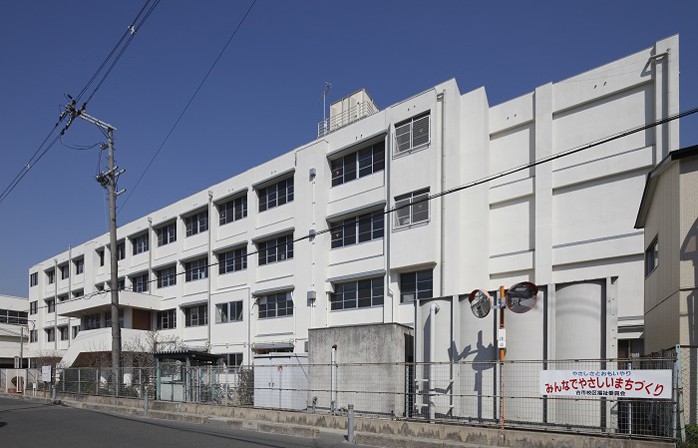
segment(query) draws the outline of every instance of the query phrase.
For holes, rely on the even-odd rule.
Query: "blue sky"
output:
[[[456,78],[462,93],[485,85],[491,106],[523,94],[547,82],[561,80],[653,45],[656,40],[680,33],[681,110],[698,107],[698,1],[597,1],[307,1],[259,1],[145,177],[119,214],[119,223],[128,222],[314,139],[322,113],[321,94],[325,81],[333,83],[329,102],[363,87],[369,91],[380,109],[450,78]],[[55,122],[66,93],[78,93],[143,5],[145,0],[12,1],[0,1],[0,48],[2,95],[0,114],[0,190],[4,189],[32,155]],[[117,67],[87,108],[89,113],[116,126],[117,165],[127,169],[119,184],[129,192],[251,2],[226,0],[190,1],[164,0],[139,32]],[[56,144],[0,205],[0,294],[27,296],[29,266],[108,231],[104,192],[95,180],[99,151],[75,151]],[[90,145],[105,140],[98,131],[85,123],[75,123],[63,140],[70,145]],[[681,146],[698,144],[698,118],[690,117],[681,122]]]

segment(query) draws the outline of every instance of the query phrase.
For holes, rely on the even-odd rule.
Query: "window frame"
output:
[[[223,323],[242,322],[244,319],[244,308],[242,299],[228,302],[216,304],[216,324]]]
[[[383,306],[385,297],[385,276],[364,278],[342,282],[338,282],[334,284],[334,292],[331,293],[329,299],[331,311],[351,310]],[[360,295],[361,291],[368,291],[369,295]]]
[[[247,193],[245,192],[244,194],[232,197],[216,204],[219,216],[219,226],[227,224],[246,218],[248,213],[248,206]]]
[[[126,249],[125,240],[121,240],[117,242],[116,250],[117,254],[117,261],[120,261],[125,259],[126,253]]]
[[[84,257],[80,257],[76,258],[73,260],[73,264],[75,268],[75,275],[80,275],[84,274]]]
[[[422,269],[424,270],[413,271],[400,273],[399,281],[400,295],[400,304],[411,304],[418,299],[429,298],[433,297],[433,269]],[[408,280],[407,276],[414,276],[414,282],[407,283]],[[408,289],[407,285],[414,284],[414,289]],[[427,281],[429,284],[429,288],[420,288],[420,286],[426,286]],[[405,298],[409,294],[413,295],[411,299]],[[419,278],[421,275],[423,278]]]
[[[166,266],[155,270],[156,280],[156,285],[158,289],[177,285],[177,273],[176,264],[168,266]],[[171,273],[168,271],[172,270]]]
[[[38,300],[35,300],[30,302],[29,315],[34,315],[38,314]]]
[[[209,274],[208,271],[209,266],[208,257],[204,256],[205,257],[200,257],[183,262],[184,267],[185,271],[185,282],[189,282],[207,279]],[[201,264],[203,261],[203,265]]]
[[[46,310],[47,308],[47,313],[55,313],[55,309],[56,305],[55,300],[54,298],[47,298],[49,299],[44,299]]]
[[[177,310],[178,309],[174,308],[166,310],[158,311],[156,315],[156,329],[159,330],[177,329]]]
[[[133,291],[140,293],[149,291],[149,275],[147,271],[130,276],[131,283]]]
[[[56,280],[56,271],[53,267],[52,269],[45,271],[45,272],[47,276],[47,280],[49,285],[54,284]]]
[[[208,209],[205,209],[198,212],[184,216],[185,232],[185,236],[189,237],[205,232],[209,230],[209,216]]]
[[[386,150],[385,139],[360,148],[342,156],[334,158],[329,160],[331,175],[331,186],[335,187],[360,178],[385,170],[385,152]],[[366,164],[369,155],[370,157],[370,163]]]
[[[285,234],[279,236],[259,241],[256,243],[258,255],[258,266],[261,266],[285,261],[293,259],[294,253],[294,249],[293,234]],[[273,250],[273,258],[271,256]]]
[[[182,306],[185,316],[185,327],[193,327],[204,326],[208,325],[208,304],[198,304],[200,305],[186,306]],[[194,322],[193,317],[192,310],[196,310],[196,319]]]
[[[222,275],[247,269],[248,262],[247,261],[248,256],[247,253],[247,245],[233,248],[217,253],[219,271],[219,275]]]
[[[394,154],[396,157],[408,154],[428,147],[431,142],[431,111],[429,110],[402,121],[395,124],[394,141]],[[421,135],[415,136],[415,123],[426,118],[426,141],[421,141],[425,138]],[[406,147],[404,143],[410,143]],[[399,141],[403,139],[402,143]]]
[[[385,232],[385,213],[383,209],[366,212],[337,221],[330,222],[331,244],[331,249],[344,247],[384,238]],[[368,238],[362,239],[362,235],[369,234]],[[368,223],[368,229],[365,228]],[[380,227],[377,226],[380,222]]]
[[[30,282],[30,288],[38,285],[38,272],[33,272],[35,273],[30,273],[30,279],[29,284]]]
[[[149,232],[146,231],[139,234],[135,235],[130,238],[132,247],[132,255],[134,256],[139,254],[149,252]]]
[[[292,175],[278,180],[273,183],[263,187],[258,187],[256,188],[258,199],[258,212],[262,212],[290,203],[294,201],[294,176]]]
[[[657,268],[659,264],[659,254],[658,235],[656,235],[652,241],[648,246],[644,253],[644,262],[645,278],[649,277]]]
[[[430,188],[425,188],[417,190],[401,195],[395,197],[395,203],[394,207],[395,213],[395,217],[394,224],[395,228],[408,228],[415,225],[430,222]],[[421,219],[416,219],[415,216],[423,213],[427,215]],[[423,205],[427,210],[420,210]]]
[[[61,280],[65,280],[70,278],[70,274],[71,272],[70,267],[70,263],[68,262],[62,264],[58,266],[58,268],[60,272]]]
[[[258,313],[258,319],[280,318],[293,316],[294,312],[294,304],[291,291],[287,291],[283,292],[273,293],[257,297]]]
[[[157,238],[157,243],[158,247],[160,247],[173,243],[177,241],[177,221],[173,220],[165,224],[158,226],[155,230]]]

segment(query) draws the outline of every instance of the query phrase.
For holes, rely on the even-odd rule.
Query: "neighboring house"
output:
[[[674,36],[622,59],[565,80],[540,86],[534,91],[492,107],[483,88],[463,94],[452,79],[379,111],[365,90],[332,104],[329,120],[318,125],[318,139],[118,228],[119,287],[125,338],[143,336],[154,330],[184,347],[196,347],[226,356],[229,363],[250,363],[255,353],[306,351],[309,329],[355,324],[394,323],[414,326],[414,299],[467,293],[475,288],[493,289],[523,280],[549,285],[611,277],[618,289],[613,308],[619,323],[606,333],[605,318],[597,303],[582,303],[595,311],[582,330],[609,338],[612,351],[600,355],[614,356],[616,348],[641,352],[643,323],[643,235],[632,228],[646,173],[678,145],[678,122],[672,122],[434,199],[427,198],[600,139],[655,122],[678,112],[678,36]],[[105,234],[30,267],[30,315],[40,323],[31,345],[33,353],[52,351],[63,354],[67,365],[83,350],[104,351],[110,348],[109,237]],[[542,324],[531,320],[525,330],[533,337],[544,340]],[[557,319],[554,307],[545,307],[550,324]],[[517,355],[541,359],[539,349]]]
[[[0,295],[0,368],[10,368],[14,367],[14,358],[23,355],[27,357],[29,334],[31,326],[27,321],[28,300],[24,298],[4,295]],[[26,358],[23,366],[27,365]],[[25,353],[21,353],[23,348]]]
[[[677,344],[698,347],[698,184],[698,145],[672,152],[648,175],[636,223],[637,228],[644,229],[645,253],[644,281],[645,351],[651,353],[674,348]]]

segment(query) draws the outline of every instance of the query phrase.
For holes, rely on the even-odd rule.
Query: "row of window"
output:
[[[354,309],[384,305],[384,277],[370,278],[336,283],[330,301],[331,310]],[[433,297],[433,273],[431,269],[400,274],[400,293],[401,303],[409,303],[417,299]],[[291,292],[280,292],[259,297],[257,301],[260,319],[289,316],[293,315],[294,308]],[[243,321],[243,301],[232,301],[216,305],[216,323]],[[184,327],[204,326],[208,324],[208,304],[201,304],[182,308],[185,318]],[[103,317],[98,313],[82,317],[80,326],[73,326],[73,337],[75,337],[80,329],[89,330],[111,326],[111,313],[105,313]],[[156,319],[157,330],[175,329],[177,325],[177,313],[176,308],[157,312]],[[61,340],[68,340],[68,326],[59,327]],[[46,328],[47,339],[49,343],[55,340],[54,328]],[[37,329],[30,332],[30,342],[37,342]],[[51,299],[46,301],[50,311],[56,307]],[[120,323],[123,327],[123,310],[119,316]],[[33,310],[35,311],[36,302],[32,302]]]
[[[385,141],[383,140],[330,161],[332,176],[332,187],[384,170],[385,166]],[[426,146],[430,141],[430,116],[428,112],[395,125],[395,147],[396,154],[406,153]],[[428,220],[429,213],[428,200],[430,190],[426,189],[400,196],[395,198],[396,226],[407,226]],[[260,212],[294,201],[294,178],[290,176],[273,184],[257,188]],[[220,226],[247,217],[247,195],[244,194],[217,204]],[[364,232],[357,228],[352,234],[351,223],[341,227],[346,230],[335,238],[333,233],[332,247],[338,247],[381,237],[383,232],[381,220],[381,230],[367,230],[368,223],[363,225]],[[187,236],[192,236],[208,230],[209,226],[208,210],[204,210],[183,217]],[[177,222],[173,221],[155,228],[158,246],[163,246],[177,241]],[[128,238],[131,242],[133,256],[149,251],[149,236],[147,231]],[[279,251],[269,251],[264,257],[260,257],[260,264],[292,257],[292,246],[289,252],[286,248]],[[117,246],[117,260],[125,259],[126,246],[124,241],[120,241]],[[73,260],[77,276],[84,271],[84,258]],[[61,279],[70,277],[70,264],[60,265]],[[105,249],[100,247],[97,251],[101,267],[105,265]],[[55,282],[55,270],[46,271],[49,285]],[[38,274],[33,272],[30,276],[30,286],[36,286],[38,282]],[[357,227],[361,217],[353,218]]]

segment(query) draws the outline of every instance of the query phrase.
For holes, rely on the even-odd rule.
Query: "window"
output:
[[[247,217],[247,196],[245,192],[245,195],[225,202],[218,205],[219,217],[219,224],[222,225]]]
[[[429,220],[429,189],[425,189],[403,195],[395,198],[396,220],[396,226],[400,227],[407,226]]]
[[[84,296],[84,291],[83,289],[79,289],[72,292],[72,297],[75,298]]]
[[[117,242],[116,250],[117,254],[117,260],[123,260],[125,257],[125,241],[121,241]]]
[[[76,325],[72,327],[72,336],[74,340],[77,336],[80,330],[80,326],[78,325]]]
[[[185,316],[185,327],[199,326],[203,326],[208,324],[208,305],[201,305],[197,306],[189,307],[184,308]]]
[[[117,279],[117,290],[124,290],[125,288],[125,278],[123,277]],[[108,282],[107,282],[108,284],[110,283]]]
[[[55,300],[53,299],[45,299],[45,302],[47,310],[48,313],[52,313],[55,312]]]
[[[60,272],[61,276],[61,281],[70,277],[70,273],[69,264],[67,263],[60,266],[59,267]]]
[[[165,329],[176,329],[177,313],[176,309],[168,309],[170,310],[161,311],[157,313],[157,320],[156,325],[158,330]]]
[[[131,277],[132,288],[134,292],[147,292],[149,284],[148,277],[148,273],[146,272],[141,274],[137,275]]]
[[[48,283],[49,284],[54,284],[55,280],[55,270],[53,269],[46,272]]]
[[[176,285],[176,266],[171,266],[156,271],[157,283],[157,287],[160,288]]]
[[[172,222],[156,229],[156,231],[158,242],[158,247],[171,243],[176,241],[176,222]]]
[[[426,113],[395,125],[395,150],[396,154],[404,153],[413,150],[418,149],[428,144],[430,140],[430,134],[429,129],[430,121],[429,113]]]
[[[96,252],[99,258],[99,265],[100,267],[104,266],[105,262],[105,249],[103,248],[99,248],[101,249],[97,249]]]
[[[5,324],[17,325],[26,324],[28,315],[26,312],[3,309],[0,309],[0,323]]]
[[[330,296],[331,308],[333,310],[369,307],[384,304],[384,281],[383,277],[374,278],[335,284],[334,291]]]
[[[78,258],[73,261],[75,268],[75,275],[79,275],[84,273],[84,259],[85,258],[82,257]]]
[[[258,298],[259,319],[288,316],[293,315],[293,302],[291,296],[291,292],[284,292],[263,296]]]
[[[53,328],[46,328],[45,331],[48,343],[49,342],[54,342],[55,340],[55,333]]]
[[[243,358],[243,353],[227,353],[229,354],[225,354],[226,359],[225,360],[225,364],[228,366],[239,366],[242,364]]]
[[[30,303],[29,315],[34,315],[38,313],[38,301],[33,301],[31,302]]]
[[[135,255],[149,251],[149,234],[146,232],[131,238],[132,250],[132,254]]]
[[[38,330],[30,330],[30,343],[34,343],[38,342]]]
[[[101,315],[99,313],[95,314],[87,315],[81,318],[81,329],[86,330],[96,329],[101,328]]]
[[[240,248],[218,254],[218,258],[219,274],[223,274],[236,271],[242,270],[247,268],[247,247],[242,247]]]
[[[385,142],[382,141],[337,159],[330,161],[332,173],[332,186],[336,186],[355,179],[369,175],[376,172],[384,170],[385,164]]]
[[[95,284],[95,290],[98,291],[104,291],[105,287],[105,284],[103,283],[97,283],[99,284]]]
[[[67,300],[68,300],[69,296],[68,294],[62,294],[57,297],[59,303],[63,302]]]
[[[228,303],[218,304],[216,306],[216,323],[223,323],[243,320],[243,301],[233,301]]]
[[[208,275],[208,260],[204,257],[184,263],[185,269],[185,281],[188,282],[197,280],[206,279]]]
[[[331,231],[332,237],[331,247],[334,248],[351,245],[375,239],[382,238],[384,234],[384,212],[380,210],[350,218],[340,221],[331,225],[332,229]]]
[[[290,177],[270,186],[258,189],[259,205],[259,211],[261,212],[284,204],[288,202],[292,202],[294,193],[293,177]]]
[[[111,314],[111,312],[108,312],[104,313],[104,320],[105,328],[111,327],[112,323]],[[118,324],[120,328],[123,328],[124,322],[124,314],[123,310],[119,310],[118,319]]]
[[[58,327],[58,328],[60,335],[60,340],[63,341],[68,340],[69,338],[69,327],[67,326],[60,326],[62,327]]]
[[[658,240],[656,236],[645,252],[645,275],[646,277],[650,275],[658,265],[659,259],[658,244]]]
[[[268,240],[257,243],[258,249],[258,264],[263,265],[293,258],[293,245],[292,234]]]
[[[423,270],[414,272],[404,273],[400,275],[400,295],[401,303],[410,303],[417,299],[433,297],[433,274],[432,270]]]
[[[38,283],[38,273],[35,272],[30,274],[30,287],[36,286]]]
[[[188,216],[184,218],[185,223],[186,227],[186,236],[188,237],[208,230],[208,211],[203,211],[192,215]]]

